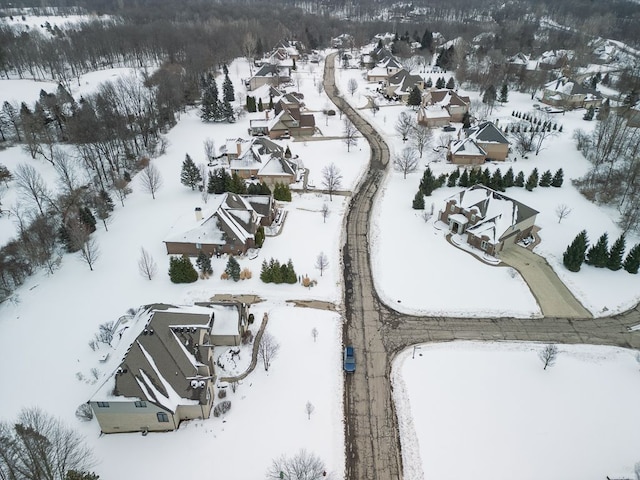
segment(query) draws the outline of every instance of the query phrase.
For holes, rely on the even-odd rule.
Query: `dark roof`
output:
[[[465,130],[468,137],[480,142],[486,142],[507,144],[511,143],[503,134],[492,122],[483,122],[476,126]]]

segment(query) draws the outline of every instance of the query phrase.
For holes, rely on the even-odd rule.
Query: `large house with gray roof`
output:
[[[108,377],[89,401],[103,433],[169,431],[177,429],[182,421],[208,418],[214,405],[216,376],[213,352],[214,346],[238,345],[247,326],[246,305],[235,302],[222,303],[209,303],[183,307],[163,304],[151,305],[142,320],[146,320],[139,328],[138,335],[128,348],[114,372]]]
[[[197,207],[194,214],[179,219],[173,226],[164,241],[168,254],[196,256],[203,252],[209,255],[229,254],[236,255],[244,254],[248,249],[256,247],[256,234],[261,226],[267,226],[271,224],[275,216],[275,204],[271,195],[240,195],[228,192],[219,195],[204,209]]]
[[[446,199],[445,208],[439,212],[439,220],[447,224],[451,233],[466,237],[466,243],[493,256],[497,255],[501,251],[531,235],[538,211],[489,188],[481,185],[475,185]]]

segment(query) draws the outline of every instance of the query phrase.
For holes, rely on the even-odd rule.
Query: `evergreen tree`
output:
[[[584,120],[590,121],[592,120],[594,116],[595,110],[593,106],[590,106],[587,110],[583,117]]]
[[[194,268],[189,258],[185,255],[178,257],[170,256],[170,262],[169,275],[172,283],[194,283],[198,278],[198,273]]]
[[[265,238],[265,233],[264,228],[261,224],[258,228],[255,235],[255,246],[260,249],[263,245]]]
[[[521,170],[517,175],[515,179],[514,184],[517,187],[524,187],[525,183],[525,179],[524,174]]]
[[[453,77],[454,76],[450,77],[446,84],[446,88],[451,90],[455,89],[455,81]]]
[[[426,196],[431,196],[432,192],[437,188],[437,182],[431,171],[429,167],[427,167],[420,182],[420,191]]]
[[[428,78],[425,85],[427,89],[432,87],[433,85],[433,83],[431,77],[428,77]]]
[[[457,170],[454,171],[449,175],[447,183],[447,187],[455,187],[460,176],[460,172],[458,168]]]
[[[280,285],[283,281],[282,269],[280,263],[272,258],[269,263],[269,267],[271,274],[272,282]]]
[[[554,175],[552,180],[551,182],[551,186],[556,187],[561,187],[563,183],[563,169],[559,168]]]
[[[623,233],[614,243],[611,248],[608,259],[606,267],[611,270],[616,271],[622,268],[622,260],[624,253],[626,245],[625,234]]]
[[[246,99],[246,105],[247,111],[252,113],[257,111],[256,99],[252,96],[247,96]]]
[[[289,259],[287,263],[282,265],[283,277],[282,279],[284,283],[293,284],[297,283],[297,276],[291,259]]]
[[[96,231],[96,219],[91,211],[88,206],[84,206],[79,209],[79,219],[82,224],[86,227],[88,232],[92,233]]]
[[[504,180],[501,174],[501,173],[500,168],[496,169],[491,178],[490,183],[490,188],[497,191],[503,192],[505,191]]]
[[[479,170],[475,168],[473,168],[469,170],[469,179],[468,186],[472,186],[478,184],[479,181],[478,176],[482,177],[481,176],[481,172],[479,176]]]
[[[201,100],[201,119],[207,122],[219,121],[221,117],[219,96],[218,95],[217,83],[214,76],[210,73],[203,79],[203,90]]]
[[[587,252],[585,260],[585,263],[599,268],[604,268],[607,264],[609,256],[608,243],[608,234],[605,232],[598,240]]]
[[[245,194],[247,189],[245,181],[235,172],[233,173],[227,187],[226,191],[233,193],[240,194]],[[227,175],[228,178],[228,174]]]
[[[471,116],[468,111],[463,114],[462,121],[462,127],[466,129],[471,127]]]
[[[445,81],[443,77],[439,77],[436,82],[435,87],[438,89],[443,89],[445,86]]]
[[[497,93],[494,85],[491,84],[485,91],[482,98],[482,102],[489,105],[493,105],[495,102],[497,98]]]
[[[263,181],[259,184],[253,183],[248,184],[247,189],[247,193],[253,195],[269,195],[272,193],[271,192],[268,186]]]
[[[181,183],[186,186],[191,187],[192,191],[202,180],[202,177],[198,168],[187,153],[182,165],[181,176]]]
[[[479,179],[479,183],[487,187],[491,188],[491,178],[492,176],[487,166],[482,172],[482,173]]]
[[[210,257],[205,252],[201,251],[198,255],[196,261],[196,265],[198,269],[203,276],[209,276],[213,274]]]
[[[503,178],[503,184],[505,188],[509,188],[513,186],[515,181],[514,174],[512,167],[510,167],[505,174]]]
[[[425,206],[424,196],[420,190],[419,189],[413,200],[412,207],[413,209],[420,210],[424,210]]]
[[[419,106],[421,102],[421,93],[420,88],[416,85],[415,85],[410,93],[408,98],[407,103],[410,106]]]
[[[632,274],[637,274],[640,266],[640,244],[636,244],[629,252],[626,257],[623,264],[623,268],[628,272]]]
[[[287,145],[284,155],[285,158],[289,159],[293,156],[292,155],[289,145]]]
[[[233,279],[236,283],[240,278],[240,266],[236,259],[232,256],[230,256],[226,265],[225,272],[229,278]]]
[[[223,100],[230,102],[233,102],[235,99],[235,94],[233,85],[227,73],[223,82]]]
[[[232,180],[231,177],[225,169],[221,167],[216,169],[212,172],[209,172],[208,184],[207,189],[208,193],[213,194],[220,194],[225,192],[230,191],[231,183]]]
[[[586,231],[584,230],[578,234],[573,241],[567,248],[563,255],[563,265],[569,270],[573,272],[577,272],[580,270],[581,266],[585,259],[585,256],[588,245],[588,239]]]
[[[265,259],[262,263],[260,277],[261,281],[265,283],[270,283],[273,281],[272,276],[272,272],[270,268],[269,269],[269,265]]]
[[[503,84],[500,91],[499,102],[504,104],[508,102],[508,87],[506,83],[503,83]]]
[[[274,186],[274,199],[281,201],[285,201],[290,202],[292,197],[289,185],[283,183],[277,182]]]
[[[464,169],[459,179],[458,186],[466,188],[470,186],[470,184],[468,170]]]
[[[432,52],[433,48],[433,36],[431,32],[427,29],[425,29],[425,31],[420,41],[421,45],[420,49],[423,50],[428,50]]]
[[[226,98],[222,103],[220,110],[220,119],[223,119],[232,124],[236,120],[235,113],[232,106]]]
[[[258,110],[259,112],[263,112],[264,110],[264,106],[262,100],[262,98],[260,98],[258,102]]]
[[[548,171],[545,171],[540,179],[539,184],[540,187],[550,187],[553,179],[553,176],[550,170],[546,170]]]
[[[535,167],[527,179],[527,181],[525,185],[525,187],[528,191],[532,191],[535,187],[536,188],[539,182],[539,177],[537,169]]]
[[[270,95],[269,104],[269,108],[270,110],[274,110],[274,107],[273,96]]]

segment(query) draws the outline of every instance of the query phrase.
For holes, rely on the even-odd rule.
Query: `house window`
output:
[[[162,412],[158,412],[157,414],[157,418],[159,422],[164,423],[168,423],[169,421],[168,416],[166,413]]]
[[[146,402],[144,401],[136,401],[135,403],[135,407],[138,408],[146,408]]]
[[[100,408],[108,408],[109,406],[109,402],[97,402],[97,406]]]
[[[476,220],[476,216],[475,214],[471,214],[470,221],[472,223],[474,223]]]
[[[481,249],[485,251],[487,250],[488,246],[488,242],[484,240],[482,241],[481,242]]]
[[[195,244],[196,248],[196,249],[200,250],[202,247],[203,246],[199,243],[197,243]]]
[[[455,204],[451,204],[450,207],[450,211],[451,213],[455,212]]]

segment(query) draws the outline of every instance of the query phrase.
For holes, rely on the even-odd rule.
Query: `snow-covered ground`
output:
[[[162,241],[181,215],[192,215],[194,207],[203,205],[200,194],[180,185],[179,174],[186,152],[198,163],[204,162],[203,140],[212,138],[218,149],[229,138],[245,137],[249,120],[263,114],[248,114],[233,124],[204,124],[191,109],[167,135],[167,153],[153,160],[165,181],[154,201],[133,178],[133,193],[114,212],[106,229],[100,224],[95,235],[101,253],[92,273],[76,255],[64,255],[59,268],[51,276],[37,271],[10,300],[0,305],[0,351],[13,361],[0,362],[0,383],[7,386],[33,377],[35,369],[45,367],[46,375],[38,374],[38,391],[45,394],[39,400],[30,388],[0,388],[3,421],[12,419],[22,407],[36,404],[73,425],[86,435],[100,462],[95,469],[104,479],[154,476],[197,478],[211,467],[222,478],[260,478],[273,458],[305,447],[322,457],[338,478],[343,478],[344,448],[342,425],[341,318],[335,313],[284,306],[288,299],[312,299],[341,303],[341,275],[340,248],[347,197],[334,195],[333,202],[320,193],[294,193],[292,202],[281,206],[288,214],[281,234],[267,239],[257,259],[240,258],[240,265],[252,270],[254,278],[236,283],[219,279],[227,259],[213,259],[213,277],[187,285],[171,285],[167,275],[169,261]],[[127,309],[153,302],[185,304],[208,299],[217,293],[256,293],[269,301],[253,306],[257,319],[263,309],[270,312],[269,328],[283,346],[268,375],[259,366],[232,397],[232,409],[225,418],[190,422],[174,433],[143,436],[132,434],[99,437],[97,423],[79,425],[74,418],[75,408],[90,397],[97,385],[88,380],[94,367],[104,374],[115,365],[98,363],[100,354],[87,346],[100,324],[118,319]],[[403,180],[401,174],[391,171],[380,194],[372,226],[371,247],[377,286],[383,299],[404,311],[452,315],[499,315],[536,316],[540,312],[524,282],[505,268],[490,267],[448,245],[436,229],[410,208],[423,169]],[[613,239],[618,232],[605,211],[584,201],[570,185],[569,178],[578,176],[588,168],[571,143],[570,123],[588,127],[575,113],[562,118],[566,131],[538,157],[511,163],[516,171],[564,167],[566,184],[559,191],[507,192],[539,210],[561,201],[573,207],[571,216],[558,225],[552,211],[538,216],[543,242],[538,249],[553,262],[580,228],[587,228],[592,239],[606,229]],[[361,139],[349,153],[341,139],[300,141],[282,141],[309,171],[310,182],[321,188],[321,168],[335,162],[343,176],[342,190],[353,190],[367,167],[370,147]],[[594,311],[600,311],[605,300],[611,311],[634,301],[628,273],[594,271],[592,279],[585,267],[578,275],[565,273],[575,294],[594,298],[585,303]],[[322,73],[322,65],[298,65],[297,81],[324,137],[341,136],[343,125],[339,116],[325,118],[320,111],[329,105],[326,95],[318,93],[315,85]],[[284,262],[291,258],[297,273],[319,281],[316,287],[264,284],[258,279],[261,261],[272,257]],[[55,189],[55,172],[48,162],[30,159],[18,146],[0,152],[0,161],[12,170],[21,162],[36,165],[51,189]],[[374,118],[368,109],[363,111],[389,140],[393,153],[403,147],[392,126],[403,107],[385,105]],[[138,275],[137,263],[141,246],[148,250],[158,263],[158,274],[151,282]],[[250,75],[247,63],[239,59],[228,67],[240,105],[246,93],[240,80]],[[529,99],[513,94],[511,102],[495,113],[509,119],[511,110],[528,108]],[[432,151],[423,158],[423,167],[429,160],[436,174],[452,169],[441,161],[443,156]],[[87,93],[114,72],[106,71],[80,81]],[[12,182],[4,188],[3,209],[19,199]],[[329,256],[329,268],[320,276],[314,265],[320,251]],[[442,188],[432,196],[436,214],[443,199],[458,190]],[[361,76],[362,72],[338,70],[338,80],[344,92],[349,75]],[[0,216],[0,243],[12,237],[4,233],[12,220]],[[488,282],[501,293],[499,300],[477,288]],[[308,400],[317,407],[310,421],[306,418],[304,408]],[[365,106],[364,83],[352,100]],[[16,339],[24,338],[24,332],[31,332],[26,350]],[[331,213],[323,223],[322,204],[328,203]],[[315,326],[320,332],[317,343],[313,344],[310,331]],[[595,290],[598,281],[608,282],[601,295]],[[464,305],[455,293],[465,290]],[[9,98],[20,98],[21,92],[8,92]]]
[[[474,478],[478,480],[535,479],[566,479],[599,480],[606,478],[633,478],[634,463],[640,461],[640,412],[637,407],[640,396],[639,373],[634,351],[610,347],[571,345],[560,346],[555,365],[544,370],[538,354],[545,346],[531,343],[456,343],[422,345],[402,352],[394,364],[392,378],[402,440],[405,480]]]

